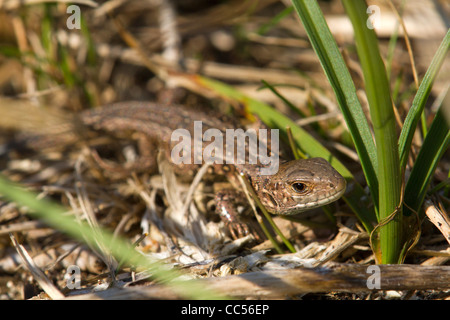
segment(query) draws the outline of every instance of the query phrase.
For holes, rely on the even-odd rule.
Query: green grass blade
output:
[[[87,243],[91,246],[102,250],[97,244],[98,239],[102,239],[102,247],[107,247],[111,254],[117,258],[117,261],[124,259],[129,263],[134,266],[146,268],[156,279],[172,288],[179,294],[184,297],[196,299],[220,299],[225,297],[196,284],[195,281],[186,281],[180,280],[181,273],[170,270],[161,263],[154,261],[149,261],[148,258],[134,250],[132,246],[127,242],[100,228],[95,231],[85,223],[79,223],[74,219],[64,214],[67,210],[60,206],[48,200],[42,199],[38,199],[34,193],[27,191],[0,175],[0,195],[22,206],[27,207],[30,211],[29,215],[41,219],[58,230],[74,238]]]
[[[293,8],[291,7],[286,7],[284,10],[279,13],[274,17],[267,23],[263,25],[258,29],[257,34],[262,35],[263,35],[266,33],[283,19],[290,14],[293,10]]]
[[[367,27],[367,6],[365,1],[342,0],[344,7],[352,23],[355,34],[355,43],[363,72],[366,90],[374,132],[378,163],[377,173],[379,185],[379,221],[384,221],[395,212],[396,216],[380,228],[380,235],[381,263],[396,263],[400,260],[403,244],[400,200],[402,183],[399,159],[395,117],[391,97],[389,84],[384,64],[379,51],[377,38],[374,30]]]
[[[420,209],[424,200],[431,179],[440,159],[449,146],[450,140],[450,119],[445,119],[445,112],[449,113],[450,110],[442,110],[446,107],[449,109],[448,105],[442,104],[433,121],[418,155],[405,188],[405,193],[404,200],[405,204],[404,215],[410,215],[412,210],[419,213],[419,218],[423,218],[423,213]]]
[[[319,6],[316,1],[306,0],[293,0],[292,2],[307,32],[308,36],[315,51],[319,58],[326,75],[335,93],[337,100],[350,132],[357,152],[359,156],[364,173],[376,206],[378,203],[378,178],[376,174],[377,162],[377,156],[372,134],[357,96],[355,86],[337,45],[327,25]]]
[[[264,88],[267,88],[275,95],[281,100],[282,100],[285,105],[292,111],[297,114],[301,117],[304,118],[305,116],[305,114],[298,108],[289,101],[281,94],[277,91],[274,85],[268,83],[267,81],[263,80],[262,81],[262,82],[264,86],[263,88],[259,89],[260,90]]]
[[[267,221],[271,226],[273,231],[278,235],[290,252],[295,253],[296,251],[292,244],[289,241],[283,234],[273,220],[271,216],[266,209],[257,196],[250,183],[247,178],[243,175],[241,175],[241,181],[245,186],[246,189],[250,195],[265,217]],[[260,225],[267,238],[271,241],[272,244],[278,253],[282,254],[283,252],[278,244],[276,240],[270,233],[266,227],[264,221],[261,220]]]
[[[432,85],[448,52],[450,44],[450,31],[449,29],[446,35],[440,45],[419,87],[407,116],[403,125],[399,140],[399,148],[401,169],[404,169],[406,165],[413,136],[417,126],[417,124],[420,119],[426,102],[431,91]]]

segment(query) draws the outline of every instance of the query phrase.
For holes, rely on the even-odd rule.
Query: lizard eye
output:
[[[301,182],[295,182],[291,184],[292,189],[296,192],[299,193],[304,193],[308,189],[306,184]]]
[[[293,190],[298,193],[306,193],[304,192],[308,191],[308,187],[305,183],[301,182],[295,182],[291,184],[292,190]]]

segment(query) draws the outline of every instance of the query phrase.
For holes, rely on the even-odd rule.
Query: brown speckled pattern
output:
[[[281,164],[277,173],[271,176],[261,176],[262,165],[252,165],[248,164],[240,165],[213,165],[215,174],[233,175],[235,170],[245,175],[250,181],[261,201],[271,214],[290,215],[326,204],[335,201],[344,193],[346,185],[345,179],[326,161],[320,158],[312,158],[314,159],[289,161]],[[164,148],[170,158],[170,151],[174,144],[170,140],[173,130],[182,128],[193,132],[194,121],[202,121],[203,132],[210,128],[216,128],[223,132],[227,129],[235,129],[236,125],[230,120],[180,106],[172,105],[163,106],[158,104],[146,102],[123,102],[88,111],[82,114],[81,119],[83,123],[96,130],[103,130],[111,133],[131,131],[143,133],[150,140],[156,143],[159,148]],[[216,197],[217,203],[217,211],[230,223],[235,225],[239,224],[230,205],[237,197],[225,192]],[[193,172],[199,165],[183,165],[178,167],[179,173]]]

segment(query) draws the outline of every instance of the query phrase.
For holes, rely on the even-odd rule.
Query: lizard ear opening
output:
[[[267,207],[269,207],[266,209],[270,209],[272,208],[274,209],[278,207],[278,204],[275,199],[270,193],[266,192],[265,191],[262,195],[262,199],[261,200],[263,204]]]

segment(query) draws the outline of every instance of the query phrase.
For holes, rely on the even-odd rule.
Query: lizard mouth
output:
[[[346,187],[346,181],[342,178],[336,186],[326,192],[319,193],[314,197],[309,196],[306,200],[304,196],[292,196],[292,199],[299,202],[297,204],[290,207],[283,207],[285,208],[276,207],[276,211],[275,214],[280,215],[293,215],[316,208],[320,207],[327,204],[331,203],[337,200],[345,193]]]
[[[322,206],[333,202],[337,200],[342,197],[345,192],[346,188],[346,183],[345,179],[341,179],[337,186],[327,192],[317,194],[315,198],[309,198],[307,202],[303,203],[299,203],[294,210],[298,210],[297,212],[303,211]],[[297,197],[293,196],[294,200]]]
[[[319,207],[333,202],[337,200],[344,194],[345,190],[346,189],[343,189],[337,192],[317,197],[317,199],[311,200],[307,203],[304,205],[305,209]]]

